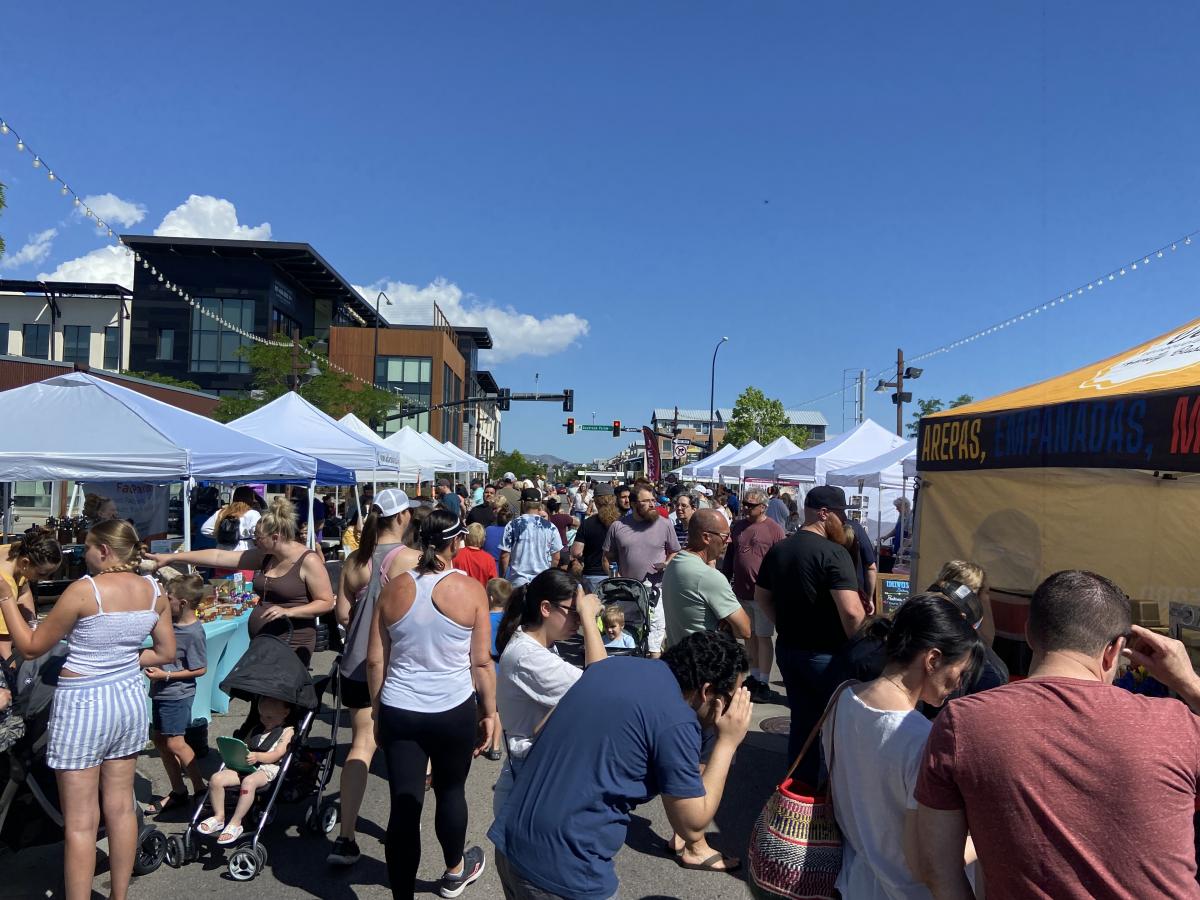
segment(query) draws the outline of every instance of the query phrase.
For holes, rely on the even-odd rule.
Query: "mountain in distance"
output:
[[[526,459],[534,461],[549,468],[573,464],[569,461],[561,458],[552,454],[542,454],[540,455],[526,455]]]

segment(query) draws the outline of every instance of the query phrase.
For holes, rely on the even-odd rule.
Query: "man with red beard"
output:
[[[610,571],[610,564],[615,562],[620,577],[633,578],[639,581],[660,581],[666,565],[681,548],[672,523],[658,514],[656,493],[652,487],[642,485],[634,488],[632,514],[615,522],[610,526],[603,545],[603,564],[606,571]],[[650,656],[657,658],[660,654],[665,633],[665,622],[661,602],[651,609],[649,644]]]
[[[852,561],[844,546],[846,497],[841,487],[817,486],[805,495],[804,524],[795,534],[773,545],[763,560],[756,585],[755,601],[760,611],[776,624],[776,659],[785,684],[791,715],[788,760],[795,760],[812,728],[818,721],[831,695],[825,676],[834,654],[853,636],[872,609],[858,593],[858,582]],[[815,788],[819,771],[819,754],[816,741],[796,771],[796,777]]]

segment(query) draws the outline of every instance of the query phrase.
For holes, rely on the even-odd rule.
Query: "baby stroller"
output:
[[[615,605],[621,609],[625,619],[624,630],[633,637],[635,645],[633,649],[612,647],[608,648],[608,655],[639,656],[644,657],[648,655],[648,642],[651,625],[651,609],[658,599],[652,593],[653,587],[637,579],[617,577],[607,579],[599,584],[596,594],[604,606]]]
[[[331,801],[323,801],[323,792],[332,776],[338,719],[334,718],[332,739],[314,738],[310,733],[320,711],[321,698],[328,687],[333,674],[312,682],[308,670],[284,637],[262,633],[251,640],[249,648],[220,685],[230,696],[253,702],[258,697],[271,697],[290,704],[300,720],[291,722],[296,734],[280,762],[277,778],[262,787],[247,819],[248,826],[242,838],[231,846],[226,865],[231,879],[248,882],[262,871],[268,858],[266,846],[261,842],[262,830],[274,817],[279,799],[297,801],[312,798],[305,812],[305,825],[314,833],[329,833],[338,825],[338,807]],[[166,845],[166,863],[174,868],[198,860],[207,847],[213,853],[216,846],[197,830],[208,804],[207,797],[201,798],[183,834],[170,836]]]
[[[60,672],[67,655],[66,643],[62,643],[38,659],[25,660],[18,655],[3,664],[6,683],[12,688],[13,704],[9,716],[21,718],[24,733],[0,757],[0,781],[4,786],[0,794],[0,850],[15,852],[30,847],[55,843],[64,840],[63,821],[54,772],[45,764],[50,711]],[[134,802],[139,842],[133,870],[135,875],[145,875],[157,870],[165,859],[168,838],[157,828],[145,823],[141,806]],[[98,833],[98,840],[105,836],[103,820]]]

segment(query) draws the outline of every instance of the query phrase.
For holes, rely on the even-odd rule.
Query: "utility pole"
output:
[[[895,388],[895,393],[892,394],[892,401],[896,406],[896,434],[902,437],[904,420],[903,405],[912,400],[912,394],[903,390],[906,379],[911,380],[919,378],[924,373],[922,369],[914,367],[905,367],[903,349],[897,348],[897,361],[896,376],[894,381],[885,381],[880,379],[875,389],[876,392],[885,392],[887,388]]]
[[[300,385],[299,337],[299,329],[293,329],[292,336],[292,390],[298,392]]]

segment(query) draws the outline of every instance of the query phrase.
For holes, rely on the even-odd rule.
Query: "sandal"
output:
[[[224,846],[232,844],[239,840],[243,833],[244,829],[240,824],[236,826],[226,827],[217,840],[218,844]]]
[[[483,756],[489,760],[496,762],[500,761],[503,758],[501,749],[490,749],[483,752]]]
[[[212,816],[200,822],[197,826],[197,831],[203,835],[209,835],[218,834],[223,831],[225,825],[225,821],[215,816]]]
[[[146,807],[146,812],[153,815],[157,816],[167,811],[181,807],[189,806],[190,794],[185,790],[181,792],[171,791],[167,795],[154,801]]]
[[[689,863],[684,861],[680,855],[676,857],[677,864],[683,869],[718,872],[733,872],[740,868],[741,863],[738,859],[726,856],[718,851],[699,863]],[[718,867],[717,863],[724,863]]]

